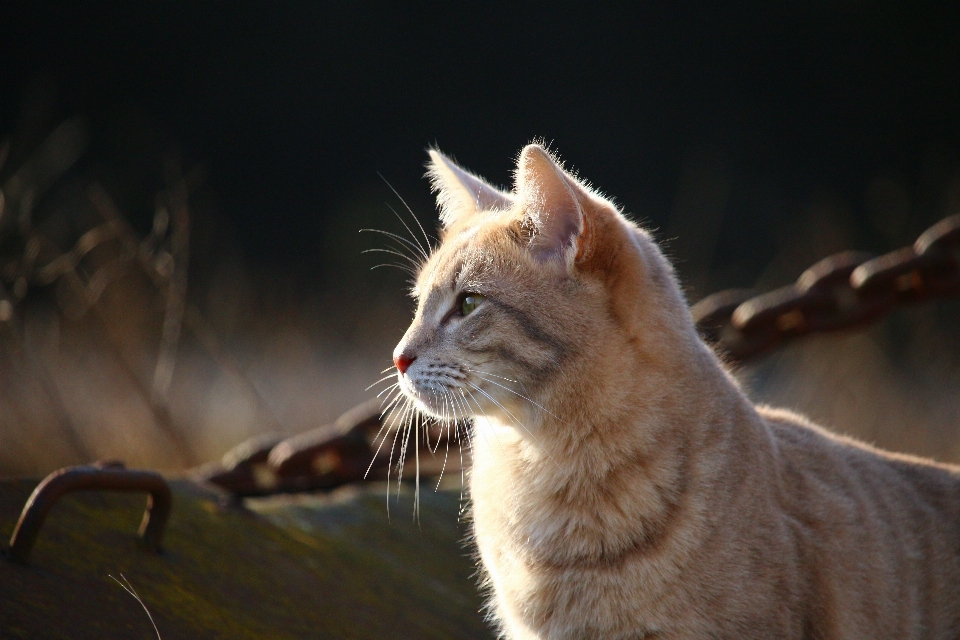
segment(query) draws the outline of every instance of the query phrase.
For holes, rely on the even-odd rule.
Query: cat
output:
[[[441,242],[421,266],[412,292],[417,303],[414,320],[393,353],[399,386],[414,407],[441,419],[473,417],[472,464],[469,477],[472,528],[488,591],[490,615],[504,638],[563,638],[960,638],[960,468],[883,451],[830,433],[792,412],[752,405],[719,357],[699,338],[672,267],[648,233],[627,219],[613,203],[570,172],[542,144],[532,143],[519,153],[513,192],[495,188],[434,149],[427,169],[440,209]]]

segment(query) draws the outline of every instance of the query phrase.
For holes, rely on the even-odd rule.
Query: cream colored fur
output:
[[[628,220],[607,200],[566,172],[547,151],[534,143],[520,152],[514,193],[496,190],[433,150],[430,172],[443,213],[442,242],[423,267],[416,284],[417,312],[395,355],[413,358],[399,384],[423,411],[440,416],[474,416],[473,457],[470,485],[474,531],[490,592],[490,612],[507,638],[960,638],[960,477],[956,468],[885,452],[831,434],[788,412],[755,407],[697,334],[672,269],[648,234]],[[456,310],[465,291],[486,297],[465,317]]]

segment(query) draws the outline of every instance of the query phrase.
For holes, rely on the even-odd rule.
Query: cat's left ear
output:
[[[512,196],[497,189],[478,177],[460,167],[436,149],[429,149],[430,160],[427,173],[437,197],[441,222],[445,229],[461,217],[485,210],[502,210],[510,208],[513,203]]]
[[[576,192],[583,189],[579,183],[559,166],[550,153],[538,144],[530,144],[521,151],[516,175],[517,193],[524,206],[524,225],[531,233],[530,246],[536,257],[543,262],[554,258],[571,265],[576,258],[585,227],[584,215]]]

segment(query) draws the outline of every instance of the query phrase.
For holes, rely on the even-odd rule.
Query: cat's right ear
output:
[[[501,210],[510,208],[513,203],[512,197],[490,185],[483,180],[460,167],[436,149],[429,149],[430,161],[427,165],[427,176],[430,180],[432,188],[436,194],[442,226],[446,228],[450,226],[459,218],[484,210]]]
[[[570,265],[578,257],[586,228],[586,223],[575,190],[579,192],[583,190],[577,181],[566,173],[549,152],[539,144],[528,144],[520,153],[516,175],[518,196],[524,205],[526,226],[531,231],[530,248],[538,259],[544,262],[557,259]]]

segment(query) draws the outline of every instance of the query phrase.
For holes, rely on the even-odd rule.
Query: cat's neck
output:
[[[541,399],[543,404],[537,403],[518,408],[511,417],[494,416],[491,423],[515,431],[530,457],[558,457],[570,462],[595,456],[594,447],[612,460],[620,456],[635,456],[640,452],[652,452],[679,436],[695,438],[700,429],[727,422],[724,417],[733,413],[753,412],[753,407],[707,347],[698,342],[686,346],[678,357],[657,363],[643,358],[633,358],[627,366],[622,363],[601,372],[593,372],[588,384],[568,384]]]
[[[737,430],[756,423],[754,410],[706,348],[701,346],[672,377],[651,374],[636,379],[634,371],[624,371],[619,384],[630,383],[612,403],[610,394],[584,393],[582,398],[573,392],[547,403],[531,416],[528,429],[518,429],[513,420],[492,416],[476,423],[473,489],[479,510],[503,503],[514,504],[513,515],[500,525],[511,529],[514,540],[522,540],[536,562],[557,565],[614,561],[617,557],[663,537],[682,511],[684,526],[696,529],[699,519],[708,516],[711,486],[723,487],[725,469],[734,468],[733,459],[743,455],[743,444],[757,438],[745,438]],[[696,490],[696,500],[689,500],[690,490]],[[760,426],[755,436],[762,437]]]

